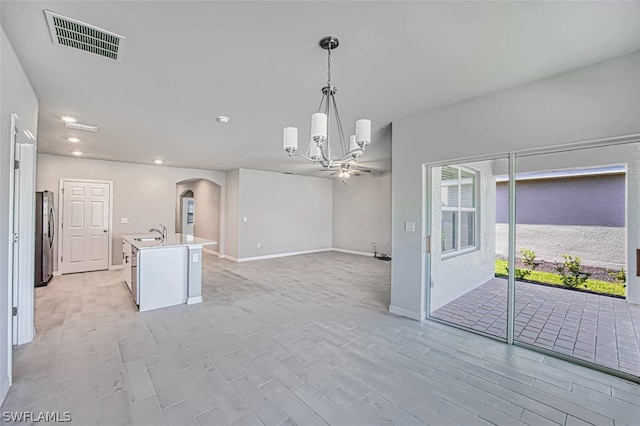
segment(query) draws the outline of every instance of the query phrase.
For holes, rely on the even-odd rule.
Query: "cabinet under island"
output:
[[[160,237],[156,234],[140,234],[123,236],[123,276],[135,303],[141,312],[180,304],[193,304],[202,302],[201,284],[202,266],[202,250],[204,245],[216,245],[217,242],[185,234],[175,233],[169,235],[165,238]]]

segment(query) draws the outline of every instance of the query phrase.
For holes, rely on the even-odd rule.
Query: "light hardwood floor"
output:
[[[47,287],[36,290],[36,340],[14,351],[14,385],[0,411],[70,411],[74,424],[199,425],[262,425],[295,424],[306,425],[447,424],[612,425],[634,424],[640,416],[640,387],[627,381],[432,322],[421,323],[388,314],[390,263],[344,253],[324,253],[236,264],[204,254],[203,287],[204,304],[137,313],[118,271],[59,276]]]

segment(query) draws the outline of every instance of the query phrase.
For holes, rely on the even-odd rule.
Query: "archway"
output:
[[[219,241],[220,233],[220,217],[221,195],[221,187],[217,184],[207,179],[189,179],[176,183],[176,207],[175,224],[176,232],[188,234],[215,241]]]
[[[190,189],[181,192],[179,203],[180,215],[179,223],[176,223],[176,228],[177,232],[190,235],[194,235],[195,221],[195,199],[194,192]]]

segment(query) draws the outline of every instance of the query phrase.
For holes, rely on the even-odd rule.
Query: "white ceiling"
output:
[[[326,53],[316,45],[324,35],[337,35],[342,43],[333,55],[333,82],[338,88],[337,99],[347,135],[357,118],[370,118],[373,123],[373,143],[362,160],[376,170],[389,170],[391,152],[390,123],[407,115],[492,92],[640,50],[640,2],[303,2],[67,1],[1,1],[1,22],[40,100],[38,139],[39,152],[66,155],[79,148],[89,158],[145,163],[161,158],[166,165],[221,170],[240,167],[304,173],[317,168],[301,159],[287,157],[282,150],[282,127],[298,126],[301,147],[309,130],[310,114],[316,110],[326,78]],[[52,44],[44,15],[44,8],[126,36],[121,63]],[[69,131],[62,126],[60,115],[72,115],[84,123],[100,126],[96,134]],[[218,114],[232,117],[227,126],[216,123]],[[74,145],[65,139],[77,135],[83,142]]]

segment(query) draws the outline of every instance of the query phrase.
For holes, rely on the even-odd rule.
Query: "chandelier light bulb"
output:
[[[283,147],[285,151],[290,152],[294,152],[297,150],[298,142],[298,129],[294,127],[287,127],[283,129]]]
[[[327,136],[327,115],[324,113],[312,113],[311,130],[311,139],[320,138],[321,140],[325,140]]]
[[[322,157],[321,150],[321,149],[316,142],[312,139],[310,142],[309,147],[309,157],[314,161],[320,161]]]
[[[365,147],[370,143],[371,139],[371,121],[367,119],[361,119],[356,121],[356,140],[357,144],[361,147]]]

